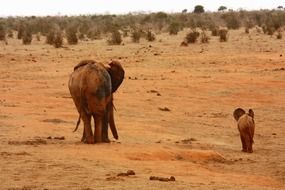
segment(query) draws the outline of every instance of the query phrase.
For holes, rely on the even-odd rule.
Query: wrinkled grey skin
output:
[[[72,97],[75,105],[79,113],[79,118],[76,127],[74,131],[76,131],[80,123],[80,119],[83,119],[84,127],[82,141],[86,141],[88,144],[92,144],[95,142],[109,142],[108,133],[108,124],[110,124],[110,127],[113,134],[114,138],[118,139],[118,136],[114,120],[113,108],[113,94],[118,88],[121,84],[124,78],[124,71],[120,63],[116,61],[112,61],[108,66],[105,66],[92,60],[86,60],[82,61],[74,67],[74,72],[70,75],[69,84],[69,90]],[[91,120],[93,117],[95,125],[94,136],[93,135],[91,127]]]
[[[249,112],[247,113],[242,109],[241,108],[237,108],[233,113],[233,115],[235,119],[237,122],[237,124],[240,135],[242,146],[242,151],[245,152],[251,153],[253,152],[252,145],[254,142],[253,138],[254,136],[255,126],[254,117],[254,113],[252,109],[249,109]]]

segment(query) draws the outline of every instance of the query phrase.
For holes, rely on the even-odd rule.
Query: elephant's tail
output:
[[[73,132],[77,131],[78,127],[79,127],[81,119],[81,114],[80,114],[75,128]]]

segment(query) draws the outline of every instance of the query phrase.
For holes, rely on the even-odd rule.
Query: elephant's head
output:
[[[246,113],[242,108],[238,108],[234,110],[236,111],[233,112],[233,115],[236,121],[238,121],[240,117]]]
[[[117,61],[111,61],[111,64],[110,62],[108,67],[106,67],[106,68],[111,78],[112,88],[112,93],[114,93],[116,91],[123,81],[125,72],[124,71],[124,70],[121,64]]]

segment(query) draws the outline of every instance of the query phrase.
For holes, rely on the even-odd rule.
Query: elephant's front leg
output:
[[[91,115],[86,114],[82,114],[81,116],[84,123],[83,137],[81,137],[86,139],[88,144],[94,144],[94,140],[92,131],[91,126]]]
[[[100,143],[101,141],[102,143],[102,132],[103,116],[99,115],[95,115],[97,116],[94,116],[95,121],[95,125],[94,138],[94,142]]]

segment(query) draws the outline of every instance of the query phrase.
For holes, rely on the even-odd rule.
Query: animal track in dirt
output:
[[[197,139],[193,138],[187,138],[189,139],[185,139],[178,141],[174,142],[177,144],[181,143],[182,144],[190,144],[194,141],[197,141]]]
[[[46,119],[42,120],[42,122],[55,123],[55,124],[66,123],[74,123],[72,122],[66,121],[61,119],[55,118],[51,119]]]
[[[42,139],[34,139],[34,140],[18,141],[8,141],[8,144],[11,145],[46,145],[47,143],[47,141]]]
[[[31,154],[24,151],[20,152],[0,152],[0,155],[4,157],[15,156],[31,156]]]

